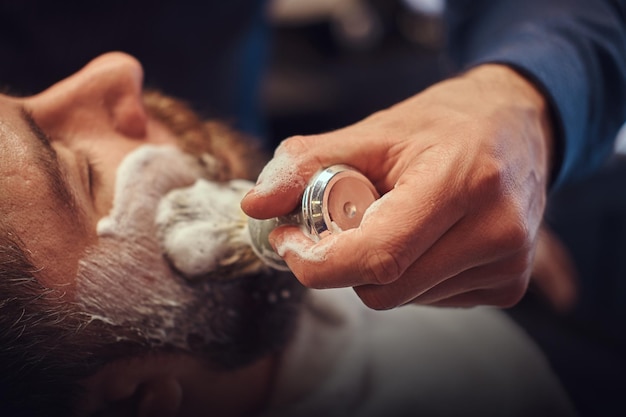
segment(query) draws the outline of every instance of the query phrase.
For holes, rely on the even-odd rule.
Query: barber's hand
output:
[[[321,168],[340,163],[351,165],[363,172],[374,184],[382,196],[366,213],[360,227],[329,236],[315,244],[296,227],[279,227],[270,236],[270,241],[298,279],[306,286],[320,288],[352,286],[366,305],[376,309],[390,308],[411,302],[450,306],[470,306],[480,304],[507,306],[515,304],[525,292],[531,271],[537,234],[544,210],[552,137],[550,122],[544,97],[527,80],[509,68],[498,65],[483,65],[457,78],[442,82],[411,98],[348,127],[327,134],[293,137],[284,141],[260,176],[258,184],[242,201],[242,209],[253,218],[269,218],[289,213],[297,206],[308,179]]]

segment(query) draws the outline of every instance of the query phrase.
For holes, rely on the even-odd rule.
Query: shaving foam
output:
[[[251,245],[246,216],[240,208],[240,201],[254,184],[245,180],[233,180],[226,182],[217,182],[199,178],[192,186],[170,191],[160,202],[155,219],[164,253],[176,270],[189,279],[214,274],[221,269],[238,264],[247,264],[246,260],[251,251]],[[260,268],[260,261],[256,264]]]
[[[259,195],[268,195],[282,189],[297,186],[304,187],[307,181],[297,172],[297,166],[296,159],[290,154],[285,151],[277,152],[275,157],[266,165],[260,174],[255,189],[255,193]]]
[[[358,226],[365,210],[378,196],[374,187],[365,177],[353,168],[343,165],[336,165],[323,170],[311,179],[305,189],[300,208],[289,215],[265,220],[247,218],[240,208],[240,201],[253,186],[251,182],[243,180],[220,182],[198,179],[193,185],[170,191],[159,203],[155,219],[159,237],[164,255],[176,270],[187,279],[202,277],[227,278],[231,276],[241,276],[243,272],[258,272],[266,265],[277,270],[289,270],[282,257],[288,252],[293,252],[301,259],[313,262],[322,262],[326,259],[331,240],[320,244],[320,239]],[[294,160],[287,152],[282,152],[268,164],[260,175],[256,190],[262,194],[281,187],[293,186],[293,182],[304,184],[304,180],[294,173]],[[299,226],[303,233],[283,240],[275,252],[269,242],[268,237],[273,230],[282,225]]]
[[[303,236],[293,236],[281,240],[277,245],[276,250],[277,254],[282,258],[288,252],[294,253],[299,258],[308,262],[315,263],[321,263],[325,261],[330,250],[335,240],[329,236],[317,242],[312,241],[311,239]]]
[[[88,249],[79,263],[76,281],[76,303],[91,320],[124,327],[142,336],[154,346],[166,345],[189,350],[189,334],[207,341],[217,338],[210,324],[213,310],[211,294],[199,286],[190,286],[186,280],[173,270],[163,255],[161,245],[157,237],[158,230],[154,220],[159,203],[170,191],[194,185],[198,178],[211,178],[216,169],[209,155],[202,159],[185,153],[175,146],[163,145],[142,145],[124,158],[117,170],[112,211],[97,224],[98,243]],[[125,333],[121,333],[121,338],[126,338]],[[189,311],[194,313],[192,320]]]
[[[218,162],[212,167],[212,157],[186,154],[176,147],[163,145],[144,145],[129,153],[122,161],[117,171],[112,211],[98,226],[99,237],[97,243],[87,248],[78,266],[74,304],[85,318],[102,328],[102,342],[123,341],[145,344],[151,347],[191,353],[218,364],[239,361],[242,346],[246,348],[245,359],[266,351],[263,342],[258,353],[246,329],[251,326],[259,332],[251,337],[261,340],[268,331],[274,334],[275,318],[292,312],[302,288],[286,274],[268,274],[268,279],[259,282],[255,279],[223,282],[207,279],[190,281],[174,268],[163,252],[163,244],[158,236],[161,232],[155,220],[164,200],[181,201],[173,195],[185,190],[192,195],[199,194],[215,198],[210,207],[218,206],[212,212],[233,220],[238,209],[240,196],[251,185],[244,183],[197,182],[200,178],[216,180],[220,175]],[[240,269],[232,270],[232,276],[244,277]],[[241,257],[233,265],[241,266]],[[172,206],[170,213],[181,210]],[[216,231],[211,231],[211,236],[221,235]],[[221,256],[209,253],[214,260]],[[223,265],[226,260],[220,259],[217,264]],[[246,239],[242,229],[240,237]]]

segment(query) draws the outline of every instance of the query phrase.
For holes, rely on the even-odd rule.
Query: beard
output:
[[[171,131],[178,140],[178,146],[185,152],[192,155],[211,155],[220,162],[220,169],[216,174],[216,180],[224,180],[236,178],[242,179],[255,180],[269,157],[262,148],[257,140],[231,128],[224,121],[208,120],[203,119],[187,105],[183,101],[164,95],[157,91],[152,90],[144,93],[143,99],[147,113]]]
[[[304,289],[292,275],[263,268],[222,279],[201,279],[189,280],[179,275],[164,257],[155,220],[159,201],[171,190],[191,185],[200,178],[216,181],[224,181],[234,178],[255,178],[261,165],[258,151],[252,143],[219,122],[203,122],[182,102],[151,92],[144,97],[148,113],[171,130],[179,140],[178,147],[160,146],[145,146],[128,155],[118,169],[113,211],[98,224],[99,241],[89,249],[79,263],[76,285],[76,305],[88,318],[88,325],[97,326],[108,339],[105,346],[129,342],[137,343],[149,350],[172,350],[203,355],[214,366],[231,368],[245,365],[265,354],[279,350],[286,342],[296,319]]]

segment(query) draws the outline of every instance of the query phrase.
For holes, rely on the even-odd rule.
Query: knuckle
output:
[[[398,259],[398,251],[388,248],[375,247],[366,251],[365,256],[361,257],[359,272],[364,281],[371,284],[383,285],[393,282],[400,276],[404,269]]]
[[[321,286],[318,284],[316,276],[310,268],[301,268],[296,271],[292,271],[293,273],[301,284],[308,288],[321,289]],[[291,268],[294,269],[296,268]]]
[[[483,165],[484,168],[483,185],[489,189],[495,191],[499,191],[507,185],[506,176],[505,170],[501,162],[495,159],[489,159],[489,161]]]
[[[301,135],[295,135],[297,136],[292,136],[282,141],[279,145],[276,150],[276,154],[282,153],[286,153],[290,155],[297,155],[305,153],[310,149],[311,143],[309,137]]]
[[[481,161],[480,172],[482,173],[478,177],[478,183],[474,184],[473,191],[478,191],[477,195],[483,196],[478,201],[480,211],[485,208],[485,202],[490,202],[489,206],[494,214],[490,226],[492,231],[491,238],[493,249],[501,252],[514,253],[522,251],[527,252],[532,245],[534,232],[531,227],[526,204],[521,199],[518,191],[519,187],[518,181],[511,171],[511,167],[495,155]]]
[[[507,273],[498,288],[493,290],[494,295],[490,304],[503,308],[508,308],[517,304],[523,297],[526,293],[529,283],[532,264],[530,261],[530,256],[516,256],[507,263]]]
[[[397,307],[400,303],[391,296],[380,287],[364,286],[359,287],[355,287],[354,290],[365,306],[371,309],[380,311],[387,310]]]
[[[300,260],[288,263],[291,270],[291,272],[302,285],[308,288],[315,289],[323,289],[330,288],[329,282],[332,282],[333,276],[323,272],[324,271]]]
[[[508,169],[501,160],[496,157],[491,156],[486,158],[481,159],[477,172],[480,174],[475,177],[474,189],[484,195],[499,195],[512,185]]]
[[[527,221],[519,210],[513,208],[507,213],[503,213],[503,217],[505,221],[500,221],[496,228],[497,232],[493,239],[493,248],[501,252],[508,253],[530,252],[533,240],[531,234]]]
[[[512,307],[518,303],[522,298],[526,292],[528,280],[523,277],[518,277],[518,278],[511,280],[507,286],[500,291],[493,304],[498,307],[504,308],[508,308]]]
[[[530,234],[527,225],[524,220],[519,218],[509,223],[508,227],[505,231],[503,237],[507,243],[506,247],[507,247],[513,251],[523,251],[529,248],[531,240]]]
[[[514,279],[528,275],[531,270],[533,265],[531,253],[529,252],[527,253],[522,253],[517,256],[515,256],[508,262],[507,266],[507,270],[511,275]]]

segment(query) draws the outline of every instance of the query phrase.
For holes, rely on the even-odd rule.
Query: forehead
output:
[[[0,167],[3,171],[4,176],[13,176],[18,174],[20,169],[24,168],[23,163],[27,161],[27,153],[29,149],[29,143],[23,139],[26,129],[26,127],[20,115],[20,111],[19,106],[10,99],[4,96],[0,95],[0,161],[2,161]]]

